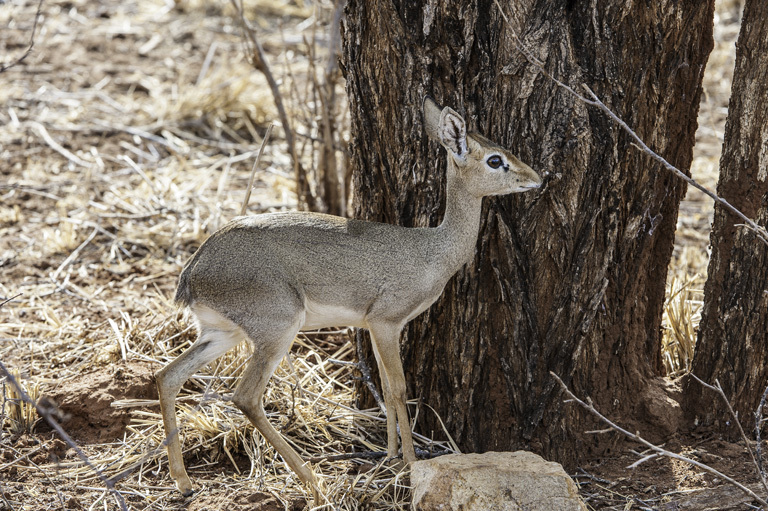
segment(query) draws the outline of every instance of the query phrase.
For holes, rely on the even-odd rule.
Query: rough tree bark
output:
[[[571,465],[597,441],[581,433],[594,424],[577,408],[565,405],[549,371],[557,372],[580,396],[590,395],[606,415],[660,422],[659,389],[653,384],[660,371],[660,322],[667,265],[671,255],[678,204],[686,187],[632,147],[627,136],[599,111],[588,108],[529,64],[515,47],[515,33],[550,73],[575,86],[585,82],[656,150],[681,169],[689,168],[704,64],[712,46],[713,2],[665,0],[652,2],[535,0],[501,1],[512,23],[506,26],[494,1],[454,2],[387,0],[348,0],[343,28],[343,58],[352,118],[355,216],[409,226],[436,225],[442,217],[444,189],[444,152],[425,138],[420,110],[423,95],[427,93],[466,116],[470,127],[514,151],[533,168],[549,172],[544,191],[487,200],[475,260],[448,283],[441,300],[407,327],[402,350],[410,394],[436,410],[463,451],[478,451],[528,448]],[[422,406],[416,430],[440,437],[441,424],[428,408]]]
[[[754,427],[753,414],[768,383],[768,249],[746,228],[737,226],[741,221],[722,207],[716,206],[711,239],[712,251],[708,271],[700,331],[693,363],[693,373],[710,384],[718,379],[736,411],[750,430]],[[762,226],[768,224],[768,73],[768,4],[763,0],[747,0],[737,45],[736,62],[717,190],[718,194]],[[689,381],[686,385],[689,411],[702,422],[724,427],[731,419],[720,402],[695,382]]]

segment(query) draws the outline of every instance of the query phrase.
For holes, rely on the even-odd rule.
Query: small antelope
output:
[[[467,134],[464,119],[451,108],[441,108],[428,96],[423,103],[426,132],[447,149],[447,200],[443,222],[435,228],[411,228],[305,212],[271,213],[234,219],[207,239],[184,267],[175,296],[176,303],[190,308],[197,321],[199,336],[193,345],[156,374],[168,450],[170,472],[182,495],[192,495],[192,485],[184,467],[174,404],[182,384],[198,370],[236,346],[245,337],[253,343],[254,353],[232,398],[234,402],[304,483],[311,486],[316,503],[320,497],[314,472],[268,421],[261,402],[266,385],[299,331],[336,326],[362,327],[370,330],[381,379],[387,413],[388,457],[398,456],[398,422],[404,462],[416,461],[406,402],[406,385],[399,350],[399,336],[405,324],[427,309],[441,294],[448,280],[474,256],[484,196],[507,194],[538,188],[543,183],[539,175],[509,152],[477,134]]]

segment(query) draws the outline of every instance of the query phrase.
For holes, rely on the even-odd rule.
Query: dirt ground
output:
[[[192,328],[170,302],[181,266],[207,235],[240,211],[257,147],[276,113],[265,80],[244,61],[239,29],[228,3],[141,1],[45,0],[33,50],[24,62],[0,75],[0,301],[14,298],[0,309],[0,358],[34,399],[52,412],[92,464],[114,481],[129,509],[246,510],[306,509],[308,494],[227,400],[249,352],[245,345],[193,378],[179,397],[189,417],[183,426],[187,465],[199,491],[191,500],[180,497],[168,476],[153,373],[193,340]],[[408,509],[407,475],[381,463],[349,459],[329,461],[324,457],[386,448],[384,418],[378,410],[353,410],[354,344],[340,331],[302,337],[276,375],[265,405],[274,422],[317,466],[334,509]],[[17,405],[5,384],[0,442],[0,510],[75,509],[117,509],[118,501],[83,458],[28,406]],[[590,509],[755,509],[720,479],[682,462],[657,457],[629,470],[640,457],[609,433],[603,441],[616,443],[613,457],[592,460],[573,474]],[[246,6],[286,95],[290,116],[305,126],[301,147],[311,146],[315,125],[304,107],[312,95],[306,77],[327,38],[328,5],[276,0],[259,0]],[[707,186],[714,187],[733,64],[733,46],[738,30],[738,2],[718,3],[717,40],[706,81],[693,175]],[[706,263],[711,205],[694,191],[682,205],[673,277],[687,284],[688,323],[694,328]],[[707,464],[745,484],[756,484],[755,470],[743,444],[702,431],[697,436],[670,439],[665,447]],[[267,147],[248,208],[251,213],[296,207],[293,178],[279,133]],[[25,0],[0,2],[0,64],[7,64],[27,48],[37,3]],[[420,448],[440,450],[447,446],[417,438]]]

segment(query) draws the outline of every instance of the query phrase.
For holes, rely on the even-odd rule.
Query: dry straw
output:
[[[143,362],[152,371],[176,356],[194,339],[194,332],[170,301],[181,265],[210,232],[240,212],[248,185],[250,167],[275,111],[264,81],[241,58],[239,36],[224,37],[209,45],[202,68],[189,53],[176,51],[171,43],[197,37],[212,18],[204,11],[193,11],[186,17],[163,15],[162,2],[131,9],[108,3],[110,17],[79,17],[74,11],[50,14],[45,26],[54,33],[36,46],[38,74],[29,75],[18,66],[3,74],[8,86],[0,93],[5,109],[0,112],[0,145],[12,175],[0,188],[0,264],[3,268],[0,296],[20,295],[5,306],[0,317],[0,358],[16,369],[28,394],[53,392],[72,378]],[[300,337],[270,385],[265,404],[272,421],[306,458],[313,460],[333,509],[406,509],[409,492],[406,474],[373,452],[386,452],[384,417],[381,411],[354,408],[355,348],[342,333],[319,333]],[[264,491],[287,505],[308,496],[302,485],[228,400],[251,349],[244,344],[192,378],[181,393],[184,445],[201,499],[216,496],[229,502],[238,495]],[[0,480],[7,508],[18,510],[72,506],[109,509],[117,504],[92,468],[66,450],[55,461],[47,456],[53,441],[41,432],[40,419],[6,387],[7,397],[0,447],[12,457],[2,472],[28,482],[20,485]],[[115,398],[111,406],[131,414],[124,436],[109,443],[78,443],[91,463],[102,470],[132,509],[173,509],[182,503],[167,472],[159,411],[155,400]],[[302,112],[301,158],[317,162],[322,144],[313,140],[323,127],[301,107],[316,80],[305,75],[314,65],[302,48],[285,28],[283,34],[263,33],[268,48],[286,48],[295,53],[287,73],[286,58],[272,54],[273,69],[287,88],[286,112]],[[265,147],[255,178],[249,213],[296,207],[291,159],[272,144]],[[110,64],[88,49],[89,41],[136,41],[137,66],[128,86]],[[190,73],[169,81],[163,77],[171,58]],[[418,446],[425,451],[445,451],[448,446],[421,438]],[[69,48],[66,69],[53,59],[56,46]],[[88,397],[99,390],[86,387],[74,390]],[[70,39],[75,32],[85,34],[77,45]],[[310,51],[322,59],[321,46]],[[223,17],[216,21],[225,25],[233,20]]]
[[[181,353],[194,338],[194,330],[170,303],[180,266],[212,230],[239,213],[266,125],[278,115],[267,82],[244,61],[236,20],[209,3],[178,2],[175,8],[158,0],[138,3],[109,1],[70,9],[48,9],[39,40],[23,64],[6,70],[0,96],[0,149],[6,169],[0,182],[0,298],[20,295],[0,309],[0,360],[15,370],[23,389],[30,395],[51,393],[74,377],[142,362],[154,369]],[[380,410],[356,410],[352,387],[361,375],[354,363],[356,347],[343,333],[325,332],[301,336],[271,382],[265,402],[271,421],[317,469],[332,509],[407,509],[408,474],[368,452],[386,450],[384,415]],[[233,498],[261,490],[286,504],[310,495],[228,400],[250,351],[245,343],[195,376],[182,390],[184,448],[201,501],[215,496],[234,509]],[[343,131],[348,124],[342,100],[331,113],[320,110],[331,73],[314,77],[327,62],[322,34],[335,11],[319,5],[309,10],[266,2],[244,6],[248,17],[277,9],[289,18],[278,32],[271,20],[261,26],[259,37],[282,89],[287,114],[295,122],[298,157],[308,170],[317,167],[330,143],[322,137],[330,121]],[[2,506],[19,511],[51,507],[112,508],[116,503],[92,469],[67,450],[55,462],[47,455],[54,442],[6,384],[0,441]],[[80,444],[90,461],[112,478],[130,508],[159,510],[186,507],[167,474],[159,409],[154,400],[116,398],[111,406],[130,412],[131,421],[122,437],[109,443]],[[701,285],[689,276],[705,273],[708,215],[695,200],[681,213],[685,236],[673,269],[668,302],[669,372],[680,372],[689,358]],[[249,213],[297,207],[293,161],[276,143],[267,145],[257,170]],[[0,15],[30,20],[25,30],[3,32],[0,44],[27,48],[35,8],[11,2]],[[418,445],[424,451],[456,450],[451,441],[437,444],[419,436]],[[330,145],[342,161],[341,136],[337,131]],[[414,418],[434,411],[411,401]],[[708,154],[707,172],[716,172],[717,154]],[[726,104],[718,92],[709,95],[714,105]],[[343,98],[343,86],[335,81],[335,94]],[[99,389],[82,388],[83,396]]]

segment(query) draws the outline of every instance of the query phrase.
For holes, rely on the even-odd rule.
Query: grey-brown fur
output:
[[[299,330],[335,326],[356,326],[370,329],[382,379],[387,409],[388,456],[398,455],[398,423],[404,461],[415,461],[415,457],[406,407],[405,382],[399,354],[399,334],[405,324],[436,301],[450,277],[474,256],[483,196],[518,192],[539,187],[541,178],[512,154],[478,135],[467,135],[464,120],[450,108],[441,109],[429,98],[423,103],[427,133],[448,149],[446,213],[442,223],[436,228],[409,228],[311,213],[277,213],[235,218],[203,243],[181,274],[175,301],[190,308],[198,321],[200,336],[196,343],[156,375],[166,432],[171,437],[168,444],[170,471],[183,494],[191,493],[192,487],[184,467],[176,431],[175,398],[185,379],[247,337],[254,345],[254,354],[232,399],[305,483],[311,484],[317,501],[319,492],[314,474],[266,419],[261,400],[266,384]]]

